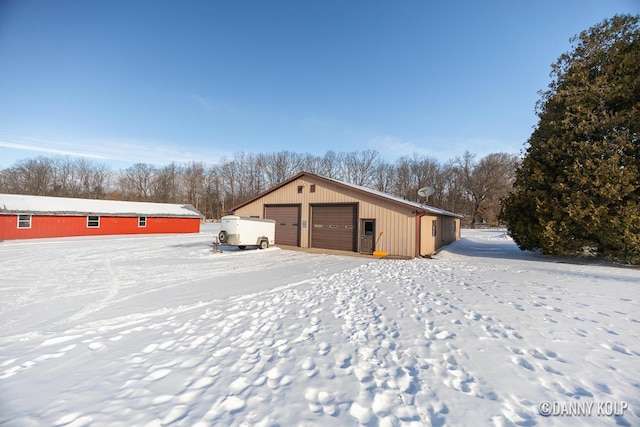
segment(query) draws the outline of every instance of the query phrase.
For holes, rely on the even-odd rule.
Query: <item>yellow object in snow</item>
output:
[[[387,252],[381,251],[374,251],[373,254],[374,257],[383,258],[381,257],[385,257],[389,254]],[[381,231],[378,238],[375,243],[375,245],[376,247],[381,237],[384,233],[384,231]]]

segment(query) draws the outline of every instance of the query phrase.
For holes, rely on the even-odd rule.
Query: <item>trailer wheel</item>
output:
[[[218,236],[219,240],[221,243],[225,243],[227,239],[228,236],[226,231],[225,230],[221,230]]]
[[[261,240],[259,246],[260,249],[264,249],[268,248],[269,245],[267,240]]]

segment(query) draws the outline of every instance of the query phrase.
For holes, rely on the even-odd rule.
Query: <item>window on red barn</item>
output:
[[[93,216],[89,215],[91,216],[87,216],[87,228],[99,228],[100,224],[100,217],[98,216]]]
[[[22,215],[18,215],[18,228],[22,228],[26,229],[31,228],[32,215],[31,217],[31,215],[21,214]]]

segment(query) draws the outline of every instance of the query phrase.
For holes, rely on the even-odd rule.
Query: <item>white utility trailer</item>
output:
[[[237,246],[242,250],[247,246],[257,246],[261,249],[264,249],[275,243],[275,220],[235,216],[236,215],[229,215],[221,218],[220,231],[218,235],[219,244]]]

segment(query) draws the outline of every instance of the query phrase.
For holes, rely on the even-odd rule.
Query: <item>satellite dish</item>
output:
[[[423,187],[418,190],[418,195],[425,198],[426,199],[431,195],[433,194],[435,190],[434,189],[433,187]]]

